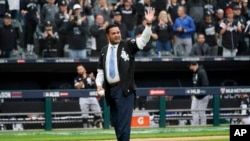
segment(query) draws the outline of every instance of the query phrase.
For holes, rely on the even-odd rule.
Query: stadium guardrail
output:
[[[182,57],[169,56],[165,57],[139,57],[135,58],[135,61],[138,62],[176,62],[195,61],[221,61],[219,62],[228,61],[250,61],[250,56],[241,56],[231,57],[213,56],[208,56],[190,57]],[[11,64],[15,63],[19,64],[26,63],[26,64],[33,63],[73,63],[86,62],[84,63],[93,62],[98,62],[99,57],[90,57],[81,59],[63,58],[44,58],[32,59],[18,58],[20,59],[2,58],[0,60],[0,64],[4,64],[11,63]]]
[[[159,108],[160,106],[159,113],[160,117],[159,118],[159,126],[163,128],[166,127],[166,101],[165,96],[177,96],[200,95],[213,95],[213,126],[219,126],[220,122],[219,123],[220,115],[220,95],[233,94],[250,94],[250,86],[239,86],[235,87],[183,87],[179,88],[175,87],[168,87],[146,88],[137,88],[137,96],[160,96]],[[95,89],[88,89],[78,90],[72,89],[62,90],[53,90],[10,90],[0,91],[0,99],[38,99],[45,98],[45,130],[52,130],[52,98],[68,98],[91,97],[96,97],[97,93]],[[109,109],[106,104],[105,99],[104,100],[103,114],[104,122],[103,128],[107,129],[110,125]]]

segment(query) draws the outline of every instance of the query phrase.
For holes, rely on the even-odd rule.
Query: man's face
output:
[[[219,12],[218,11],[217,16],[219,19],[223,19],[224,15],[224,13],[223,12]]]
[[[122,18],[121,15],[115,15],[114,17],[114,21],[119,22],[120,22]]]
[[[204,35],[202,35],[200,34],[197,39],[197,40],[199,44],[203,44],[205,42],[205,38]]]
[[[104,23],[104,17],[101,15],[97,15],[96,19],[96,23],[101,25],[102,24]]]
[[[120,31],[118,27],[112,27],[114,28],[110,28],[108,33],[106,35],[110,43],[114,45],[114,44],[118,44],[121,40],[121,36]]]
[[[229,12],[226,14],[227,18],[231,18],[229,19],[233,18],[234,15],[233,12]]]
[[[64,12],[67,10],[67,6],[61,5],[60,8],[61,11]]]
[[[80,75],[82,75],[86,73],[86,69],[82,66],[78,66],[77,69],[77,73]]]
[[[132,3],[131,0],[126,0],[124,3],[125,6],[131,6]]]
[[[195,70],[196,66],[194,65],[190,65],[189,67],[190,71],[195,72]]]
[[[207,23],[211,23],[212,21],[212,20],[211,16],[206,16],[205,19],[206,24]]]
[[[184,9],[180,7],[179,7],[177,12],[178,14],[178,16],[182,17],[185,13],[184,14]]]
[[[55,0],[48,0],[46,1],[50,4],[54,4],[55,2]]]
[[[106,0],[99,0],[99,4],[102,6],[104,6],[106,4]]]
[[[178,1],[176,0],[171,0],[171,3],[176,3]]]
[[[81,11],[81,9],[75,9],[74,12],[75,15],[80,15]]]
[[[3,21],[4,25],[10,25],[12,21],[12,19],[10,18],[4,18]]]
[[[234,9],[233,11],[234,15],[238,16],[241,15],[241,9]]]

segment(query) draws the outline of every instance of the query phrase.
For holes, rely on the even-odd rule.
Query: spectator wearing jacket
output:
[[[157,35],[157,39],[156,44],[158,57],[161,57],[163,51],[167,52],[166,53],[166,55],[171,55],[172,49],[172,40],[173,30],[172,25],[167,16],[167,12],[165,10],[161,10],[158,16],[157,22],[155,26],[155,31]]]
[[[65,57],[64,51],[65,45],[69,44],[68,43],[68,36],[69,32],[68,28],[69,24],[69,17],[70,19],[69,13],[67,9],[68,4],[66,0],[62,0],[58,2],[59,7],[59,11],[55,14],[55,22],[57,29],[59,37],[58,48],[58,52],[57,50],[58,56],[59,57]]]
[[[17,47],[17,33],[14,27],[12,27],[12,22],[11,15],[10,13],[6,13],[4,14],[3,23],[3,27],[0,27],[0,58],[10,58],[14,55],[16,55],[18,54]]]
[[[25,35],[25,42],[26,50],[29,54],[33,54],[34,48],[34,34],[37,28],[38,23],[40,18],[38,10],[38,0],[23,0],[21,3],[21,13],[24,17],[24,23],[25,29],[24,27]]]
[[[200,24],[203,20],[205,9],[205,5],[204,7],[205,3],[204,0],[188,0],[187,3],[186,7],[187,9],[187,15],[189,15],[194,21],[196,29],[199,29],[199,26]]]
[[[239,32],[238,37],[239,35],[238,39],[239,38],[238,42],[237,47],[238,50],[237,55],[245,55],[247,50],[247,45],[245,39],[245,35],[246,35],[244,31],[246,27],[246,20],[244,16],[242,14],[242,7],[238,6],[239,5],[234,5],[233,9],[234,19],[240,23],[242,32]]]
[[[204,34],[198,34],[197,37],[197,41],[192,47],[191,51],[189,55],[192,56],[209,56],[210,54],[210,49],[209,45],[205,42],[205,38]]]
[[[6,11],[7,13],[9,9],[8,1],[6,0],[0,0],[0,27],[4,25],[2,24],[3,22],[4,16]]]
[[[119,26],[119,28],[121,32],[122,39],[127,40],[125,39],[129,39],[129,35],[127,31],[127,27],[122,21],[122,17],[120,11],[114,11],[113,14],[113,21],[114,19],[113,23]]]
[[[135,22],[136,20],[136,16],[137,12],[132,0],[124,0],[124,3],[118,6],[116,10],[120,11],[120,13],[121,11],[122,21],[127,27],[129,35],[129,38],[134,38],[135,34],[135,29],[134,29],[136,24]]]
[[[59,38],[58,34],[54,28],[53,23],[51,21],[47,21],[46,23],[45,21],[45,25],[44,30],[40,39],[39,39],[41,44],[40,45],[40,49],[42,53],[42,57],[58,57],[57,52]]]
[[[194,31],[195,33],[196,28],[193,20],[190,16],[186,15],[186,10],[184,6],[179,6],[178,9],[178,16],[179,16],[175,21],[173,27],[173,29],[176,35],[176,38],[174,48],[175,55],[180,56],[188,56],[191,50],[192,46],[192,38]]]
[[[89,31],[91,35],[93,46],[92,44],[91,52],[91,56],[95,57],[99,56],[101,51],[103,47],[104,46],[108,43],[108,39],[107,41],[105,30],[106,28],[109,24],[109,22],[105,21],[104,16],[101,14],[97,14],[95,17],[95,22],[94,24],[90,26]]]
[[[42,24],[46,24],[47,21],[51,21],[52,25],[55,27],[56,27],[55,24],[56,26],[55,21],[55,14],[58,13],[59,10],[58,5],[55,4],[55,0],[47,0],[47,3],[43,5],[41,13],[40,12],[41,18],[41,22]]]
[[[87,56],[86,44],[88,31],[87,30],[86,15],[83,15],[81,12],[81,7],[79,4],[75,4],[73,8],[74,11],[70,18],[69,29],[68,27],[69,33],[69,57],[72,58],[86,58]]]
[[[204,34],[205,38],[205,44],[206,42],[209,46],[209,54],[212,56],[217,56],[218,54],[218,35],[216,22],[214,22],[211,14],[209,13],[207,13],[204,18],[204,21],[202,22],[198,31],[198,33]]]
[[[241,33],[242,31],[240,22],[234,19],[233,11],[231,8],[227,8],[225,11],[226,17],[220,24],[220,34],[222,37],[223,55],[225,57],[230,57],[236,56],[237,52],[238,51],[237,46],[239,39],[238,39],[240,31]]]

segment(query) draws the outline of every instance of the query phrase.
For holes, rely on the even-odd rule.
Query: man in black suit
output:
[[[118,25],[109,25],[106,29],[106,35],[108,39],[109,44],[102,48],[97,69],[97,75],[96,79],[97,91],[99,95],[104,95],[104,88],[105,90],[105,98],[110,106],[111,121],[116,133],[116,137],[118,141],[130,141],[131,122],[132,114],[134,106],[135,92],[134,70],[135,66],[135,56],[136,52],[142,49],[150,39],[152,33],[151,28],[151,23],[153,22],[155,11],[153,8],[149,8],[145,13],[145,17],[147,21],[147,25],[144,30],[141,36],[135,39],[127,40],[121,40],[121,34]]]

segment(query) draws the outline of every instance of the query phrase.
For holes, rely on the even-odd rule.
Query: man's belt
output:
[[[119,81],[117,82],[108,84],[111,86],[109,87],[114,87],[120,85],[122,83]]]

